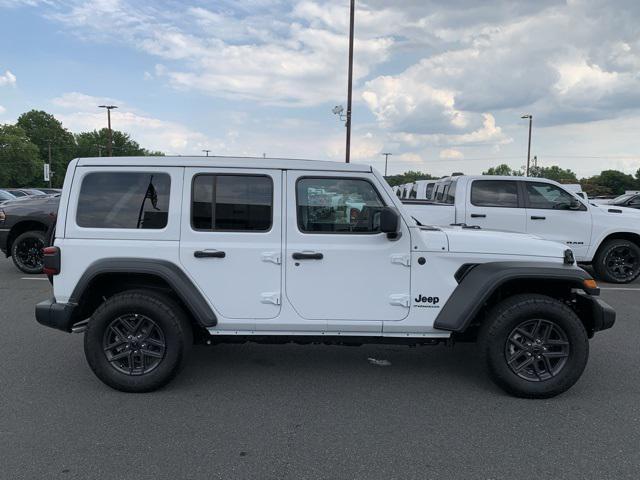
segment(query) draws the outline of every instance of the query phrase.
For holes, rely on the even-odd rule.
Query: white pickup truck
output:
[[[415,219],[424,224],[435,225],[465,224],[486,229],[527,233],[563,243],[571,247],[579,263],[592,265],[597,275],[603,280],[614,283],[627,283],[636,279],[640,273],[640,211],[629,208],[607,205],[596,205],[587,201],[557,182],[539,178],[503,176],[458,176],[442,179],[436,184],[432,201],[403,200],[406,208]]]

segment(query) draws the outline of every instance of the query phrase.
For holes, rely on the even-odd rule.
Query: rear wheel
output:
[[[193,336],[191,326],[183,310],[169,297],[153,292],[140,290],[120,293],[108,299],[98,308],[89,321],[84,340],[86,358],[94,373],[106,384],[118,390],[129,392],[146,392],[155,390],[167,384],[177,373],[183,365],[193,343]]]
[[[636,279],[640,274],[640,247],[633,242],[623,239],[614,239],[606,242],[602,245],[595,257],[593,263],[593,267],[598,277],[603,280],[612,283],[628,283]]]
[[[45,236],[44,232],[40,231],[29,231],[21,234],[14,240],[11,249],[11,253],[12,259],[16,267],[21,271],[28,274],[35,274],[42,273],[43,267],[43,255],[42,250],[45,246],[44,242]]]
[[[573,311],[563,303],[547,296],[533,294],[531,295],[516,295],[498,304],[490,313],[480,332],[480,347],[491,378],[495,383],[506,391],[516,396],[530,398],[549,398],[564,392],[576,383],[585,368],[588,357],[588,336],[582,323]]]

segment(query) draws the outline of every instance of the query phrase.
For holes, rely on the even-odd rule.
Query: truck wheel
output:
[[[636,279],[640,273],[640,247],[631,241],[622,239],[614,239],[606,242],[601,246],[593,261],[593,267],[598,277],[603,280],[612,283],[628,283]]]
[[[516,295],[505,300],[492,309],[481,329],[479,340],[481,350],[491,378],[496,384],[509,393],[519,397],[532,398],[549,398],[564,392],[577,382],[587,363],[589,347],[587,333],[581,321],[571,309],[561,302],[547,296],[535,294]]]
[[[44,247],[44,232],[38,231],[28,231],[19,235],[13,242],[11,249],[11,255],[15,266],[21,271],[28,274],[37,274],[42,273],[43,267],[43,255],[42,250]]]
[[[184,364],[193,343],[193,336],[191,326],[184,312],[177,303],[165,296],[151,291],[138,290],[119,293],[108,299],[97,309],[89,320],[84,339],[85,354],[90,367],[99,379],[112,388],[127,392],[147,392],[155,390],[167,384],[177,373]]]

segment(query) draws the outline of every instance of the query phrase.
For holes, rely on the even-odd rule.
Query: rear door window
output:
[[[195,230],[232,231],[267,231],[271,229],[273,212],[273,183],[270,177],[261,175],[250,175],[202,174],[195,176],[193,183],[192,204],[191,214],[192,218],[192,225]]]
[[[123,229],[160,229],[165,228],[167,224],[170,193],[170,177],[167,173],[149,172],[94,172],[86,175],[83,179],[77,204],[76,222],[78,226],[88,228]]]
[[[471,192],[471,202],[474,206],[489,207],[517,208],[519,206],[518,199],[518,186],[516,181],[500,180],[477,180],[472,183]]]

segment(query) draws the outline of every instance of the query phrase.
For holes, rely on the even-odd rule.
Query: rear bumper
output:
[[[74,304],[69,304],[57,303],[54,297],[51,299],[41,302],[36,305],[35,313],[36,319],[42,325],[67,332],[71,332],[75,319],[73,315],[76,305]]]
[[[590,328],[589,334],[592,335],[596,332],[611,328],[615,324],[616,312],[612,307],[602,300],[591,295],[582,294],[578,294],[577,298],[579,315],[588,321]]]

